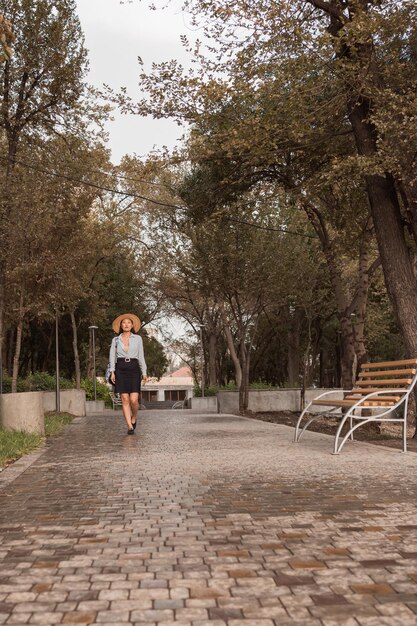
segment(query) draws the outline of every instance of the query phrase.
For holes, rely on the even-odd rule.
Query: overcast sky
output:
[[[147,0],[134,0],[129,4],[120,4],[120,0],[77,0],[78,12],[89,52],[90,66],[89,82],[99,88],[105,83],[115,88],[127,87],[129,94],[135,97],[140,95],[138,56],[144,61],[147,70],[152,63],[175,58],[188,66],[188,58],[180,43],[180,35],[185,34],[192,39],[192,33],[188,28],[180,7],[179,0],[175,0],[163,11],[150,11]],[[108,125],[110,136],[109,146],[112,151],[112,161],[117,164],[124,154],[133,154],[144,155],[154,147],[173,147],[182,134],[181,128],[169,120],[155,120],[138,116],[124,115],[114,112],[115,120]]]

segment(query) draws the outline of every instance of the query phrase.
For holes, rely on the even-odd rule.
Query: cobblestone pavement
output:
[[[368,626],[417,624],[417,456],[362,443],[347,444],[340,456],[331,456],[332,438],[315,433],[307,434],[299,444],[292,444],[292,428],[226,415],[203,415],[185,411],[143,411],[136,436],[128,437],[121,417],[110,416],[78,418],[19,474],[18,465],[0,474],[0,624],[73,624],[174,626]]]

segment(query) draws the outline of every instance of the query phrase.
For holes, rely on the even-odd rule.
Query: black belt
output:
[[[117,362],[128,362],[126,363],[133,361],[137,361],[138,363],[138,360],[139,359],[131,357],[133,358],[128,357],[128,358],[119,357],[118,359],[117,357]]]

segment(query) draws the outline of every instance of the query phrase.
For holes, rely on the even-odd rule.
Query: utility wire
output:
[[[297,231],[291,231],[284,228],[265,226],[251,222],[232,217],[226,216],[226,219],[233,222],[259,229],[268,231],[281,232],[292,235],[299,236],[312,239],[318,239],[317,235],[312,235],[304,233]]]
[[[67,175],[54,172],[16,159],[0,155],[0,159],[7,162],[8,161],[43,174],[67,180],[76,183],[91,187],[99,190],[106,191],[120,195],[127,196],[147,201],[160,206],[173,208],[176,209],[184,209],[184,207],[158,201],[142,195],[125,191],[120,191],[116,189],[99,185],[89,181],[83,180]]]
[[[162,187],[171,191],[173,190],[168,184],[156,182],[157,181],[151,181],[138,178],[115,173],[115,172],[110,173],[103,170],[97,169],[98,170],[89,169],[89,173],[96,173],[100,174],[110,176],[117,179],[126,180],[127,182],[138,183],[149,185],[157,187]]]
[[[153,204],[178,210],[185,210],[187,207],[162,202],[139,194],[126,191],[122,191],[95,183],[64,174],[45,169],[11,157],[0,155],[0,160],[7,162],[11,162],[22,167],[36,171],[40,173],[90,187],[100,190],[137,199],[144,200]],[[317,236],[299,232],[300,231],[291,231],[284,228],[265,226],[252,222],[224,215],[225,218],[232,222],[263,230],[275,232],[280,232],[291,235],[312,239],[317,239]]]

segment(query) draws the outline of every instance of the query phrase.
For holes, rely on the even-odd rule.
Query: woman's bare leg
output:
[[[132,417],[130,401],[130,394],[126,393],[121,393],[120,395],[122,402],[122,408],[124,417],[129,430],[133,429],[132,428],[131,417]]]
[[[130,397],[130,401],[131,415],[132,424],[136,422],[136,419],[139,406],[139,394],[137,393],[131,393],[129,397]]]

